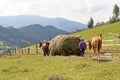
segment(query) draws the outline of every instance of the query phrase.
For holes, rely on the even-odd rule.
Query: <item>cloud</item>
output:
[[[108,20],[111,15],[112,17],[112,11],[114,4],[120,3],[119,0],[0,0],[0,14],[1,16],[12,15],[38,15],[48,17],[60,17],[65,18],[76,21],[81,22],[87,24],[88,21],[90,17],[94,17],[92,18],[96,21],[95,22],[101,21],[105,21]],[[118,5],[119,7],[120,5],[120,4]]]

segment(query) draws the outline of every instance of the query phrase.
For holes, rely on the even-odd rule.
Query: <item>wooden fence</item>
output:
[[[10,49],[2,50],[1,48],[0,52],[0,56],[8,55],[12,56],[10,55],[17,54],[43,54],[41,52],[41,48],[39,48],[38,44],[35,45],[31,47],[32,46],[26,46],[19,49],[13,48],[15,49]]]

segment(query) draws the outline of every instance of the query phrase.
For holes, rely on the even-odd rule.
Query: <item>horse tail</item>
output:
[[[102,46],[102,39],[100,39],[98,43],[98,52],[99,52]]]

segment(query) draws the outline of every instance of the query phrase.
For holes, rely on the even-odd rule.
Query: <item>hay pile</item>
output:
[[[79,46],[79,37],[78,36],[68,35],[60,35],[56,37],[51,40],[50,39],[50,43],[49,47],[51,55],[65,55],[63,56],[72,55],[76,55],[80,53]]]

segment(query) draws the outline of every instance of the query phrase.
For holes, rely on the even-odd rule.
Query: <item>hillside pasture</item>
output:
[[[120,42],[113,40],[118,40],[113,36],[109,35],[108,32],[118,33],[120,30],[120,28],[118,28],[118,25],[120,25],[120,23],[114,23],[116,24],[106,25],[104,26],[88,30],[81,32],[73,34],[76,35],[82,35],[86,42],[87,42],[87,40],[93,36],[97,35],[99,32],[103,31],[103,43],[102,48],[100,52],[102,57],[100,58],[100,62],[97,61],[92,59],[91,56],[93,55],[92,52],[93,51],[88,50],[88,48],[87,46],[85,57],[73,56],[45,56],[44,58],[41,48],[39,48],[39,52],[37,55],[36,50],[36,45],[34,45],[30,46],[30,54],[26,53],[28,52],[22,53],[22,49],[25,51],[25,48],[27,51],[28,47],[27,47],[17,50],[17,52],[16,53],[12,53],[12,56],[7,55],[5,56],[0,57],[0,79],[3,80],[49,80],[51,77],[51,80],[120,80],[120,75],[119,77],[120,71],[120,45],[116,45],[119,44],[120,44]],[[107,57],[107,56],[111,56],[112,57]],[[114,27],[113,29],[111,28]]]
[[[120,40],[114,36],[108,33],[110,32],[116,34],[120,33],[120,25],[119,27],[120,23],[120,22],[116,22],[118,23],[109,24],[101,26],[94,28],[86,30],[79,32],[73,34],[76,35],[82,35],[82,37],[86,40],[90,39],[92,37],[97,35],[101,33],[103,36],[103,40]]]
[[[55,78],[52,80],[119,80],[120,78],[119,73],[120,75],[120,46],[114,46],[114,49],[113,46],[102,46],[101,54],[108,53],[112,53],[112,57],[110,58],[102,58],[100,59],[100,63],[97,61],[91,60],[93,59],[87,56],[92,54],[92,51],[86,50],[86,53],[84,59],[83,57],[73,56],[48,56],[44,57],[41,48],[39,48],[39,52],[37,55],[35,51],[36,45],[32,45],[31,47],[30,45],[31,52],[30,54],[24,53],[22,55],[21,50],[19,50],[15,53],[17,54],[13,53],[12,56],[7,56],[7,55],[0,58],[0,79],[3,80],[47,80],[52,77],[53,78]],[[117,50],[114,50],[115,49]]]

